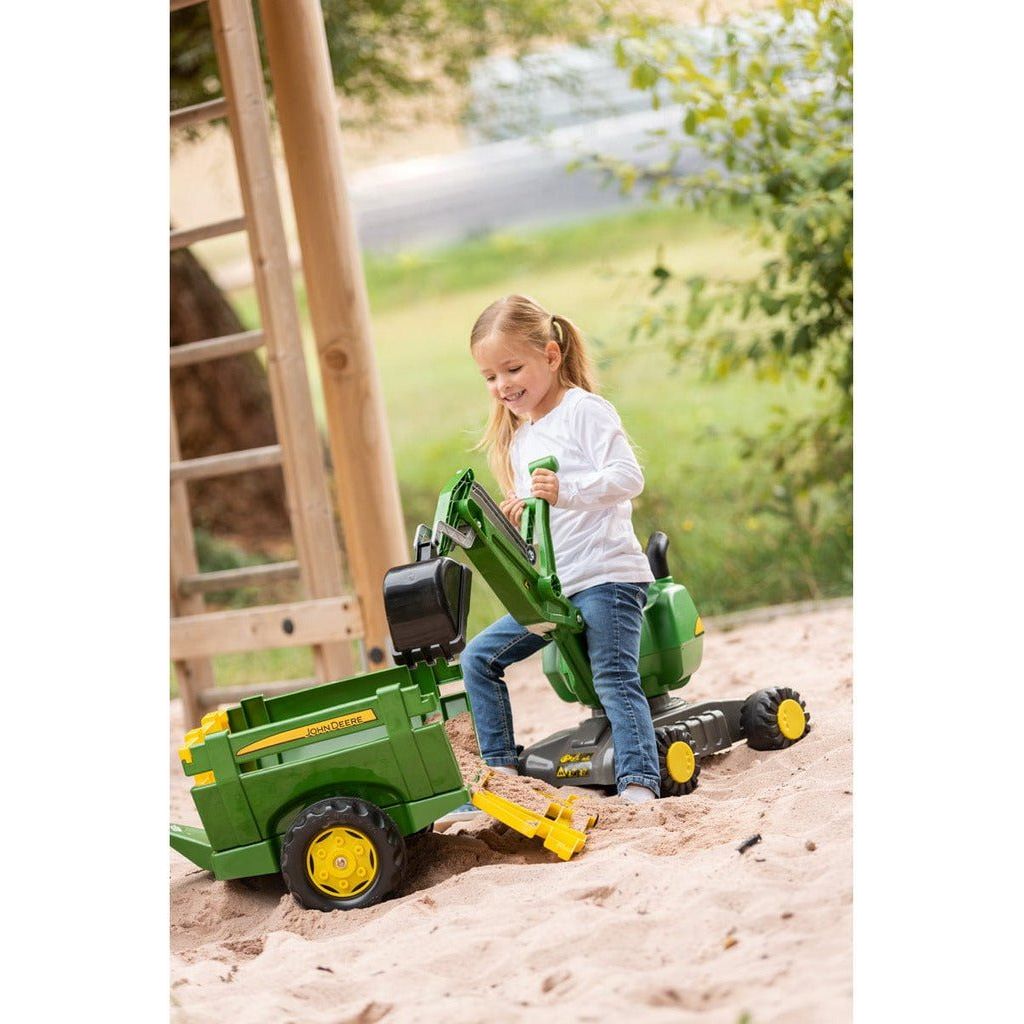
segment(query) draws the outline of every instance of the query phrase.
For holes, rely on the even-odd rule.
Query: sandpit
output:
[[[579,806],[601,811],[584,851],[568,863],[492,820],[470,822],[410,842],[410,871],[398,897],[371,909],[329,914],[301,910],[276,876],[223,884],[171,852],[171,998],[175,1023],[359,1024],[440,1021],[455,1024],[553,1019],[703,1022],[837,1022],[850,1019],[852,998],[852,694],[851,611],[833,608],[722,632],[708,631],[703,665],[686,691],[689,700],[744,695],[763,686],[790,684],[804,695],[814,723],[810,734],[790,750],[761,754],[742,745],[706,761],[695,793],[634,808],[580,789]],[[518,742],[529,743],[580,719],[580,709],[557,700],[534,658],[509,671]],[[171,712],[171,820],[199,824],[174,752],[181,738],[180,706]],[[542,808],[548,788],[527,779],[492,781],[490,788]],[[477,763],[465,745],[464,723],[454,722],[453,738],[465,774]],[[756,833],[763,839],[740,854],[736,847]]]

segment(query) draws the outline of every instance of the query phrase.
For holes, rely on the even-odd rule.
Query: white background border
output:
[[[1020,898],[1020,714],[1022,361],[1021,13],[1013,6],[864,3],[856,4],[856,767],[856,1020],[989,1020],[1017,1005]],[[16,960],[8,969],[8,1005],[45,1020],[97,1006],[107,1022],[161,1019],[168,1000],[166,675],[167,671],[167,13],[159,0],[98,5],[16,5],[5,11],[0,130],[4,167],[3,340],[4,597],[5,931]]]

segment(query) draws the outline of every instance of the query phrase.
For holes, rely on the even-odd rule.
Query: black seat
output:
[[[667,558],[667,549],[670,541],[664,532],[656,531],[649,538],[645,551],[650,567],[655,579],[662,579],[670,576]]]

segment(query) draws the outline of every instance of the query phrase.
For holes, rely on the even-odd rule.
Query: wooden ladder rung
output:
[[[179,461],[171,463],[170,476],[172,482],[205,479],[280,465],[282,460],[281,445],[275,445]]]
[[[264,332],[260,329],[176,346],[170,349],[170,368],[177,368],[215,359],[228,357],[253,351],[265,344]]]
[[[300,566],[297,561],[284,561],[268,564],[240,567],[224,570],[182,576],[178,585],[179,594],[183,597],[225,590],[230,590],[253,586],[260,586],[278,582],[299,579],[301,574]]]
[[[263,683],[259,682],[203,690],[198,693],[199,700],[204,708],[216,707],[223,704],[235,704],[247,697],[257,695],[271,697],[318,685],[321,681],[314,677]]]
[[[363,628],[358,602],[350,595],[244,609],[203,613],[172,618],[170,634],[171,660],[176,661],[212,656],[225,653],[262,650],[285,647],[312,646],[354,640],[362,636]]]
[[[206,2],[206,0],[170,0],[170,11],[173,12],[189,7],[198,5],[199,3]]]
[[[170,233],[170,250],[174,251],[185,248],[204,240],[244,231],[246,227],[246,218],[242,216],[192,228],[175,230]]]
[[[228,106],[226,98],[222,97],[213,100],[170,111],[170,130],[182,129],[196,124],[205,123],[228,114]]]

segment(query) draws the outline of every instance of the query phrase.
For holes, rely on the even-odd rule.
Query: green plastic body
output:
[[[366,799],[389,814],[404,836],[417,832],[470,798],[442,723],[467,706],[464,693],[440,697],[439,683],[461,681],[461,670],[440,660],[430,665],[402,666],[269,698],[251,696],[227,711],[229,730],[209,734],[190,748],[191,761],[182,762],[186,776],[214,772],[214,782],[193,787],[192,796],[204,828],[171,825],[170,845],[221,880],[279,871],[280,842],[300,810],[323,798],[342,795]]]
[[[703,635],[696,606],[685,587],[667,576],[650,584],[641,627],[639,672],[644,693],[651,700],[686,684],[702,661]],[[543,669],[555,693],[566,702],[577,702],[579,686],[573,682],[570,665],[556,645],[552,644],[543,650]],[[594,693],[592,700],[583,701],[590,707],[597,708],[601,705]]]

